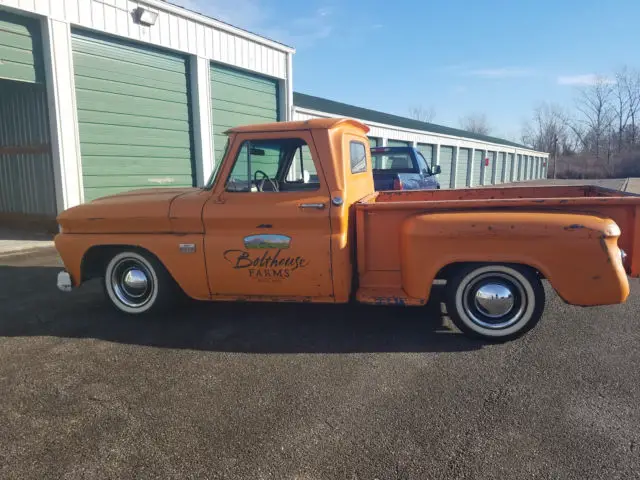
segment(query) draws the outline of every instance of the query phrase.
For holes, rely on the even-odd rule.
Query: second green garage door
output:
[[[193,164],[188,65],[186,57],[111,39],[75,32],[72,36],[73,55],[85,201],[109,194],[145,187],[172,186],[193,186],[195,179]]]
[[[278,84],[276,80],[212,63],[211,71],[212,118],[215,156],[216,163],[222,159],[227,139],[224,132],[231,128],[244,125],[275,122],[279,120],[278,97]]]

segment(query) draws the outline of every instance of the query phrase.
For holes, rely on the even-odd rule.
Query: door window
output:
[[[303,139],[296,138],[290,139],[271,139],[244,141],[239,150],[232,170],[226,184],[226,191],[231,192],[275,192],[309,190],[317,190],[320,186],[317,170],[309,148]]]

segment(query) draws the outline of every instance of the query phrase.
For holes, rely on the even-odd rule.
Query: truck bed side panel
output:
[[[440,270],[447,265],[472,262],[509,263],[522,264],[535,268],[545,276],[563,299],[569,303],[581,305],[603,305],[623,302],[629,294],[629,286],[616,242],[619,229],[612,220],[586,214],[525,212],[457,212],[416,215],[403,222],[401,244],[402,289],[411,297],[427,296],[433,281]]]

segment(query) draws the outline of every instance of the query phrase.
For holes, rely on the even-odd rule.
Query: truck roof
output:
[[[358,121],[347,118],[319,118],[300,121],[277,122],[236,127],[229,129],[224,133],[259,132],[267,132],[289,130],[287,131],[318,129],[333,129],[345,125],[349,125],[362,130],[365,134],[369,132],[369,127]]]

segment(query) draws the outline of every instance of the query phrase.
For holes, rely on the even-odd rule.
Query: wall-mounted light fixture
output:
[[[155,25],[158,17],[158,12],[150,10],[144,7],[140,6],[134,10],[134,17],[137,23],[147,26]]]

